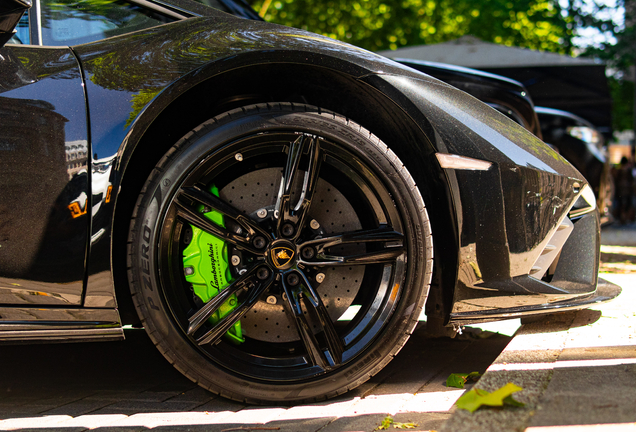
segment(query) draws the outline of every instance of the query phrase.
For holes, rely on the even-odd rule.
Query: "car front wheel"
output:
[[[129,278],[133,299],[146,331],[165,357],[185,375],[208,390],[233,399],[255,403],[291,403],[325,399],[355,388],[383,368],[402,348],[416,324],[426,298],[432,270],[432,237],[424,202],[412,178],[397,156],[370,132],[342,116],[312,106],[282,103],[251,105],[219,115],[197,127],[174,145],[154,168],[140,194],[130,226],[128,248]]]

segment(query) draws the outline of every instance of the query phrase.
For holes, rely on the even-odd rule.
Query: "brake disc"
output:
[[[241,320],[243,335],[258,340],[270,342],[286,342],[300,340],[294,323],[289,319],[284,307],[282,292],[279,286],[272,288],[266,296],[254,305],[251,309]],[[280,168],[264,168],[241,176],[224,187],[219,192],[219,196],[237,209],[251,215],[258,221],[258,210],[274,208],[282,172]],[[352,206],[338,189],[323,179],[319,178],[308,217],[319,224],[325,235],[349,232],[361,229],[361,224]],[[324,274],[324,280],[315,286],[332,320],[339,319],[351,305],[359,290],[365,271],[365,266],[318,267],[317,272]],[[348,245],[331,248],[331,254],[364,252],[364,245]],[[296,190],[300,191],[303,175],[299,175]],[[296,194],[292,194],[292,203],[294,199]]]

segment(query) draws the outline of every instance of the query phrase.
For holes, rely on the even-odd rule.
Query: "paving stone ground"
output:
[[[636,231],[628,231],[635,239],[625,239],[625,229],[609,244],[620,249],[604,248],[604,261],[618,265],[603,268],[614,273],[603,276],[623,286],[623,294],[613,302],[588,310],[556,315],[544,320],[522,325],[514,338],[488,332],[478,335],[470,333],[455,339],[428,339],[421,324],[401,353],[383,371],[359,388],[338,398],[321,403],[286,407],[248,406],[215,396],[187,380],[163,359],[142,330],[126,330],[126,342],[55,345],[3,346],[0,358],[0,430],[134,432],[152,429],[163,431],[189,431],[272,430],[304,432],[374,431],[389,413],[396,422],[414,422],[418,431],[434,430],[455,432],[504,431],[555,432],[585,431],[636,432],[636,271],[635,258]],[[490,391],[510,381],[524,387],[516,398],[527,404],[524,408],[481,410],[471,414],[452,406],[464,391],[445,387],[446,376],[454,372],[468,372],[488,370],[476,386]]]
[[[436,429],[448,417],[450,408],[462,390],[445,388],[444,383],[449,373],[461,371],[486,370],[512,338],[490,332],[488,338],[468,336],[456,338],[426,338],[423,323],[416,331],[407,345],[386,369],[359,388],[341,397],[321,403],[291,407],[268,407],[248,406],[216,396],[200,388],[185,378],[163,359],[142,330],[126,330],[126,341],[82,344],[5,346],[0,361],[0,429],[80,431],[89,430],[128,432],[150,429],[219,431],[239,427],[271,427],[298,432],[313,431],[375,430],[387,414],[396,414],[396,421],[412,421],[427,429]]]

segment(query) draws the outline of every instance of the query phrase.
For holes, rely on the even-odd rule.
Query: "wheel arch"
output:
[[[135,323],[137,318],[130,296],[126,272],[126,253],[120,253],[125,250],[129,223],[138,195],[148,175],[165,152],[186,133],[210,118],[232,109],[254,103],[273,102],[305,103],[327,109],[343,115],[370,130],[391,148],[404,163],[418,186],[426,204],[434,235],[435,256],[432,289],[439,291],[428,298],[437,304],[427,304],[427,314],[436,313],[446,322],[449,316],[457,268],[457,249],[446,245],[457,244],[457,219],[447,178],[437,162],[430,129],[426,132],[399,106],[387,96],[370,85],[344,72],[322,66],[294,63],[270,63],[239,67],[223,73],[213,74],[184,89],[181,81],[172,85],[181,87],[179,93],[168,104],[158,103],[158,108],[150,106],[141,114],[152,119],[144,118],[145,130],[127,143],[121,154],[120,167],[120,184],[113,221],[112,266],[119,308],[124,323]]]

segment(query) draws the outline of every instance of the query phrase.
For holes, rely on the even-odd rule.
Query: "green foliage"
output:
[[[446,384],[447,387],[461,388],[459,389],[464,388],[465,383],[470,380],[471,381],[476,381],[483,375],[476,371],[469,374],[452,373],[447,379]]]
[[[403,46],[444,42],[469,34],[484,40],[507,45],[565,53],[570,51],[572,33],[570,19],[562,15],[558,0],[482,0],[478,2],[467,0],[357,0],[348,1],[328,0],[315,0],[311,2],[296,0],[254,0],[254,6],[266,20],[315,32],[371,50],[395,49]]]
[[[516,392],[523,390],[522,388],[512,383],[509,383],[491,393],[480,389],[472,389],[464,394],[457,400],[456,405],[458,408],[467,410],[472,413],[481,406],[503,406],[504,404],[519,407],[524,406],[524,404],[513,399],[511,395]]]
[[[408,423],[394,422],[393,425],[394,428],[399,429],[413,429],[417,427],[419,425],[415,423]]]
[[[381,425],[375,430],[388,430],[393,422],[393,418],[391,416],[387,416],[382,420]]]
[[[634,93],[635,95],[634,83],[626,80],[620,80],[613,77],[608,78],[608,83],[613,101],[613,113],[612,126],[614,130],[620,131],[633,128],[634,114]]]
[[[626,79],[629,74],[633,74],[636,56],[636,0],[618,0],[618,4],[625,7],[624,27],[611,22],[604,22],[592,26],[613,36],[617,42],[605,42],[594,46],[588,47],[582,55],[596,58],[605,61],[615,74],[608,81],[613,101],[613,128],[617,130],[634,129],[634,83]],[[601,6],[596,5],[596,12],[603,9]]]
[[[388,430],[391,425],[396,429],[415,429],[418,425],[414,423],[409,423],[395,422],[391,416],[386,416],[382,421],[380,426],[375,430]]]

